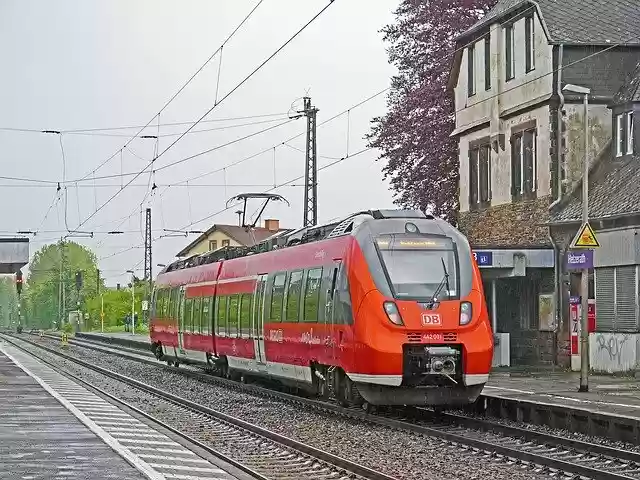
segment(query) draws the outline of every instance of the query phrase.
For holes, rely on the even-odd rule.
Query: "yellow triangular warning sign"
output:
[[[575,248],[594,248],[601,247],[596,237],[595,233],[588,222],[583,225],[578,234],[575,238],[572,246]]]

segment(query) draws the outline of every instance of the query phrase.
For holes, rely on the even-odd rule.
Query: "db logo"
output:
[[[441,318],[439,314],[435,313],[427,314],[429,313],[423,313],[422,316],[422,323],[424,326],[441,325]]]

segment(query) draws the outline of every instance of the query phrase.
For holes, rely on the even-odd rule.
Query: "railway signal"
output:
[[[23,281],[22,273],[19,269],[16,273],[16,288],[18,296],[20,296],[22,291]]]

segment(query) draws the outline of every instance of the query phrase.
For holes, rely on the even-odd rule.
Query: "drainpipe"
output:
[[[563,55],[563,44],[560,44],[558,51],[558,60],[557,79],[556,92],[559,98],[559,104],[557,114],[556,148],[557,161],[556,176],[557,174],[556,198],[549,206],[550,210],[556,206],[561,200],[562,196],[562,184],[561,180],[562,166],[562,113],[565,103],[565,99],[562,90],[562,77]]]
[[[556,331],[553,338],[554,364],[558,364],[558,334],[562,334],[563,330],[562,311],[561,269],[560,263],[561,261],[561,253],[559,245],[554,240],[550,232],[548,234],[548,238],[553,248],[554,252],[554,321],[556,327]]]

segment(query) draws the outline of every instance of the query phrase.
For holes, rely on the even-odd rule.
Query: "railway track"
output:
[[[350,479],[395,480],[390,476],[373,470],[231,416],[166,392],[129,377],[89,363],[29,340],[1,335],[3,339],[59,372],[113,400],[123,404],[125,402],[43,358],[24,346],[24,343],[38,348],[146,393],[153,401],[155,410],[171,410],[173,416],[179,418],[179,423],[192,431],[206,431],[208,442],[217,446],[215,450],[196,440],[182,430],[177,429],[141,410],[126,404],[130,408],[171,431],[261,480],[273,479],[345,480]]]
[[[245,392],[279,399],[315,409],[401,430],[410,431],[438,438],[447,443],[456,445],[475,454],[488,455],[507,461],[521,462],[526,468],[527,464],[544,466],[554,476],[567,475],[572,478],[615,479],[640,479],[640,453],[614,448],[608,446],[507,425],[489,420],[448,413],[438,414],[426,409],[413,408],[381,410],[372,416],[361,410],[297,396],[251,384],[245,384],[209,375],[190,369],[178,369],[181,374]],[[80,346],[162,366],[169,369],[149,355],[148,362],[142,352],[128,354],[111,345],[102,347],[97,342],[73,341]],[[72,361],[82,361],[71,358]]]

